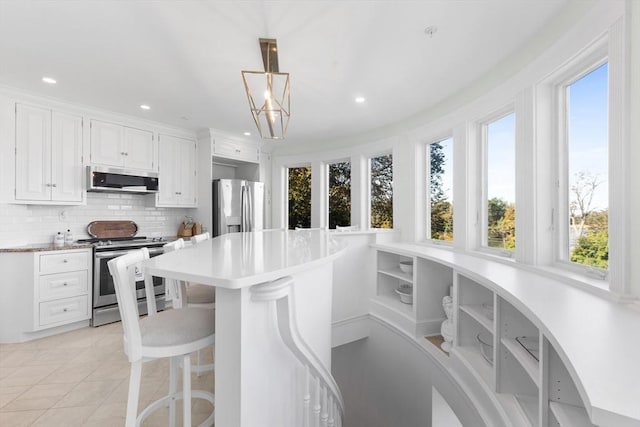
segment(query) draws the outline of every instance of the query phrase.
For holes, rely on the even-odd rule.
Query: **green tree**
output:
[[[288,209],[289,219],[288,223],[289,229],[295,229],[296,227],[309,228],[311,224],[311,166],[304,167],[288,168],[288,200],[289,198]]]
[[[446,157],[441,143],[430,144],[430,173],[428,185],[430,189],[430,212],[431,238],[439,240],[453,240],[453,207],[451,202],[447,200],[447,196],[443,189],[442,176],[445,172],[444,168]]]
[[[489,247],[493,247],[507,249],[515,249],[515,205],[500,198],[495,197],[488,200],[488,215],[487,220],[488,230],[487,243]]]
[[[329,182],[328,189],[329,193],[328,197],[329,211],[329,228],[334,229],[338,226],[346,226],[350,225],[351,219],[351,162],[337,162],[329,165]]]
[[[586,265],[607,269],[608,267],[608,231],[602,231],[594,233],[589,233],[586,235],[579,238],[571,254],[571,261]]]
[[[393,228],[393,167],[392,154],[376,157],[370,159],[371,171],[371,227],[376,228]]]

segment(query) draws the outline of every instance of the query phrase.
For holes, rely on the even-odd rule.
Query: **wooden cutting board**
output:
[[[106,221],[93,221],[88,225],[87,230],[88,234],[94,238],[123,238],[135,236],[138,230],[138,227],[136,223],[132,221]]]

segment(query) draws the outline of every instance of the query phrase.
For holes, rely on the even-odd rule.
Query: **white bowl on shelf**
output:
[[[401,302],[405,303],[406,304],[412,304],[413,300],[413,287],[407,284],[403,284],[394,290],[399,295]]]
[[[476,338],[480,347],[480,352],[482,356],[489,364],[493,365],[493,336],[488,333],[482,332],[478,334],[477,333]]]
[[[399,263],[399,267],[401,271],[408,274],[412,274],[413,270],[413,261],[400,261]]]

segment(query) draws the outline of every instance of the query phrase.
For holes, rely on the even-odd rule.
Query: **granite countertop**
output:
[[[29,244],[13,247],[4,248],[0,248],[0,253],[32,252],[48,251],[67,250],[90,248],[94,245],[90,243],[82,243],[80,244],[76,243],[69,245],[65,245],[61,247],[54,247],[53,243],[49,242],[50,243]]]

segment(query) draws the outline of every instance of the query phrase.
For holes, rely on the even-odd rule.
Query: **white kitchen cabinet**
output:
[[[95,120],[91,120],[91,163],[96,165],[120,167],[124,168],[151,171],[156,171],[154,163],[156,148],[153,132]]]
[[[159,192],[157,196],[157,206],[168,207],[197,207],[196,186],[197,169],[196,164],[196,141],[162,134],[159,137]]]
[[[0,301],[0,343],[20,342],[58,333],[70,329],[88,325],[91,315],[92,291],[92,248],[69,248],[53,250],[18,251],[0,253],[0,269],[4,276],[3,297]]]
[[[83,202],[83,171],[82,117],[32,106],[16,104],[16,167],[15,200],[21,203],[35,203],[78,204]]]
[[[212,151],[214,158],[225,159],[236,160],[253,163],[260,163],[260,151],[258,147],[251,144],[246,143],[223,138],[221,137],[214,137]]]

